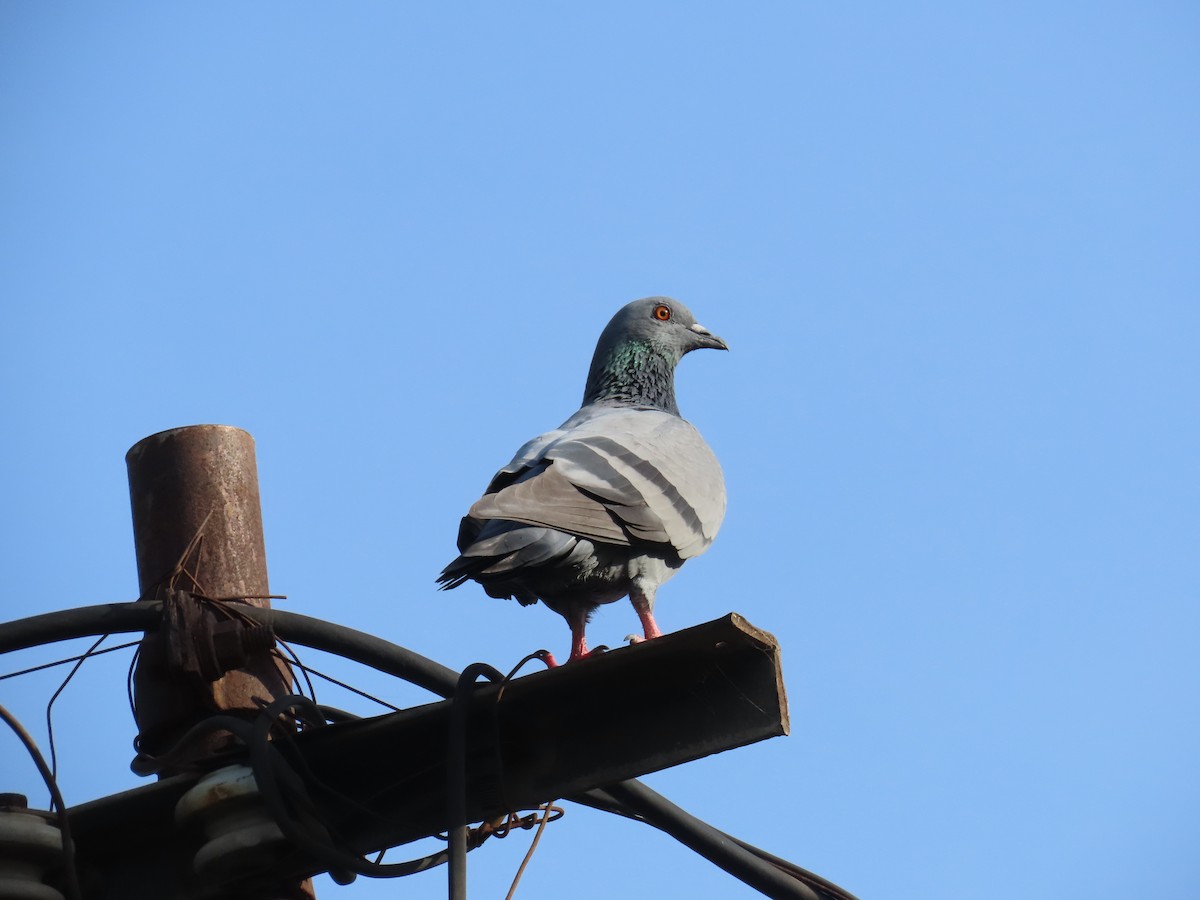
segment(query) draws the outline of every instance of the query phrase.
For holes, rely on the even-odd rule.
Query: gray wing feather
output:
[[[584,408],[559,428],[529,441],[494,479],[488,493],[475,504],[468,515],[480,519],[502,519],[549,527],[605,543],[629,545],[632,540],[671,544],[684,559],[703,553],[715,537],[725,511],[725,490],[720,466],[696,428],[676,416],[651,410]]]
[[[480,571],[486,574],[499,574],[529,566],[538,566],[569,555],[577,543],[576,539],[569,535],[551,529],[518,527],[492,537],[484,535],[470,549],[468,556],[495,558],[495,562]]]
[[[684,559],[703,553],[715,537],[725,511],[725,491],[720,465],[697,430],[687,422],[670,414],[621,410],[586,424],[576,439],[605,461],[607,467],[575,465],[570,452],[563,456],[565,476],[582,489],[603,494],[618,515],[638,509],[656,518],[666,539]],[[558,448],[549,447],[547,457],[560,462]]]
[[[486,494],[473,505],[468,515],[480,519],[501,519],[535,525],[541,525],[603,542],[629,545],[629,540],[607,505],[582,491],[565,477],[557,465],[548,465],[529,477],[522,478],[495,493]]]

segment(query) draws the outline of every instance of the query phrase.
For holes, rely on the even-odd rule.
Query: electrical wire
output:
[[[315,687],[309,675],[309,670],[301,662],[298,656],[288,643],[277,638],[276,643],[283,648],[283,653],[277,648],[272,648],[272,654],[286,665],[300,668],[302,674],[308,690],[308,697],[316,703],[317,699]]]
[[[340,656],[402,679],[444,697],[452,697],[459,673],[421,655],[373,635],[334,623],[282,610],[247,606],[241,610],[247,619],[273,626],[277,635],[289,641]],[[130,632],[153,632],[162,621],[162,602],[155,600],[112,603],[52,612],[0,624],[0,653],[81,637]]]
[[[86,660],[90,658],[102,642],[108,638],[109,634],[103,634],[77,660],[71,670],[51,697],[46,707],[46,723],[51,759],[51,773],[56,779],[57,775],[57,753],[53,725],[52,712],[54,704]]]
[[[449,897],[453,900],[466,900],[466,851],[468,828],[466,817],[466,738],[469,698],[473,691],[480,675],[495,683],[503,682],[504,676],[489,664],[477,662],[467,666],[457,680],[450,716],[448,758],[448,796],[447,809],[449,825]]]
[[[546,826],[552,820],[551,815],[556,810],[561,814],[562,810],[550,803],[542,806],[543,814],[539,818],[536,831],[532,841],[520,865],[507,894],[505,900],[511,900],[514,896],[519,883],[539,843]]]
[[[68,900],[81,900],[82,896],[75,866],[75,848],[71,833],[67,809],[55,777],[32,737],[15,716],[4,706],[0,704],[0,717],[11,728],[28,752],[50,792],[52,808],[56,811],[63,848],[64,883]]]
[[[646,819],[690,848],[704,855],[718,866],[767,896],[779,900],[819,900],[818,895],[810,888],[764,861],[743,852],[713,827],[678,808],[657,802],[664,799],[644,785],[625,782],[608,786],[609,794],[625,805],[641,812]]]
[[[140,721],[137,714],[134,681],[137,664],[140,658],[141,647],[139,641],[138,646],[131,658],[127,673],[126,682],[127,696],[130,712],[132,717],[135,722]],[[140,753],[140,736],[135,741],[135,747]]]
[[[120,633],[156,630],[161,622],[162,606],[159,601],[136,601],[95,605],[51,612],[8,622],[0,626],[0,653],[66,640],[109,633]]]
[[[825,900],[859,900],[855,895],[811,871],[722,831],[719,834],[750,854],[775,866],[808,886]],[[658,818],[649,819],[626,803],[622,803],[611,796],[606,789],[601,788],[565,798],[600,811],[621,816],[659,829]],[[663,808],[677,807],[664,797],[656,794],[654,804]]]
[[[141,640],[124,643],[53,661],[0,675],[0,681],[31,674],[51,668],[84,659],[97,657],[109,653],[138,646]]]
[[[293,653],[290,664],[298,668],[306,675],[312,675],[377,704],[393,712],[400,712],[402,708],[370,693],[347,683],[333,676],[300,662]],[[312,687],[312,681],[306,678],[310,688],[310,696],[315,700],[315,692]]]

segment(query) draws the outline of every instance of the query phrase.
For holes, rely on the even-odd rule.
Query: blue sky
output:
[[[659,594],[658,621],[668,631],[737,611],[781,639],[794,733],[645,779],[689,811],[870,898],[1107,897],[1196,893],[1200,666],[1198,327],[1200,323],[1200,13],[1185,3],[925,4],[380,4],[4,4],[0,12],[0,479],[5,499],[0,590],[6,618],[136,596],[123,454],[135,441],[168,427],[213,422],[242,426],[256,437],[272,588],[290,609],[377,633],[457,669],[479,659],[505,669],[533,648],[567,649],[566,623],[547,610],[492,600],[473,587],[439,595],[432,580],[453,554],[458,518],[519,444],[575,411],[596,335],[621,304],[652,293],[679,297],[733,350],[689,357],[679,366],[679,404],[723,460],[731,503],[720,538]],[[518,894],[752,896],[748,890],[656,831],[574,807],[546,833]],[[62,790],[72,804],[133,786],[124,652],[89,662],[55,707]],[[45,744],[44,707],[64,671],[0,682],[0,697]],[[517,837],[471,855],[472,889],[502,896],[526,848]],[[321,897],[443,896],[443,873],[392,883],[320,884]],[[424,702],[421,692],[313,653],[305,659],[400,703]],[[14,740],[0,736],[1,788],[45,796]],[[623,602],[601,611],[588,634],[616,644],[637,622]],[[4,659],[1,672],[78,651],[72,643]],[[373,713],[331,689],[321,699]]]

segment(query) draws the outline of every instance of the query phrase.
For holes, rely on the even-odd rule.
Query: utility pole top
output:
[[[134,771],[165,776],[204,765],[206,759],[227,748],[233,739],[227,731],[213,731],[180,747],[181,739],[198,724],[219,713],[252,721],[264,704],[291,693],[291,670],[275,651],[274,632],[268,627],[248,628],[247,611],[271,606],[254,441],[243,429],[221,425],[197,425],[166,430],[140,440],[126,453],[140,596],[163,601],[163,624],[143,638],[133,679],[138,735]],[[311,885],[292,885],[257,896],[312,897]]]

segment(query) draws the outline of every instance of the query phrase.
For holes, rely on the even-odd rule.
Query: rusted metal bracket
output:
[[[276,642],[274,632],[269,622],[261,622],[239,614],[234,601],[215,600],[180,590],[163,589],[158,592],[163,600],[163,623],[158,632],[166,639],[169,666],[207,683],[216,681],[228,672],[242,668],[257,654],[270,651]]]
[[[487,684],[474,690],[467,715],[467,822],[479,821],[496,813],[523,808],[788,733],[789,724],[777,641],[735,613],[653,640],[520,678],[502,686]],[[320,729],[297,738],[311,769],[333,790],[354,796],[371,783],[375,791],[362,801],[390,821],[354,823],[363,830],[357,849],[370,850],[415,839],[464,823],[446,821],[445,798],[451,700],[410,710]]]
[[[512,809],[522,809],[789,732],[789,723],[777,641],[732,613],[718,620],[499,685],[482,685],[467,698],[466,767],[466,821],[476,823]],[[452,701],[442,701],[387,715],[318,728],[286,742],[303,763],[296,768],[310,784],[316,813],[346,851],[365,853],[443,832],[456,823],[448,821],[446,795]],[[71,809],[81,861],[106,867],[145,865],[148,858],[162,860],[164,881],[182,876],[177,867],[189,857],[169,821],[175,804],[196,778],[181,776]],[[309,875],[318,870],[301,854],[293,855],[284,872],[277,859],[268,877]],[[232,753],[209,762],[214,765],[240,761],[246,754]],[[116,820],[126,824],[117,836],[110,825]],[[128,830],[135,822],[140,835],[133,841]],[[136,847],[137,859],[124,859]]]

